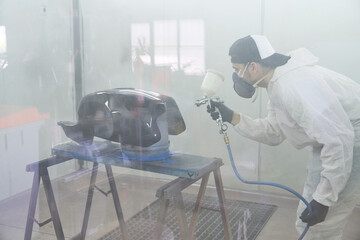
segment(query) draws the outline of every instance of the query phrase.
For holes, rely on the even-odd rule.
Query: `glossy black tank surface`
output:
[[[127,145],[143,147],[147,147],[159,142],[162,137],[167,137],[167,134],[172,135],[177,135],[181,133],[186,129],[184,121],[175,100],[171,97],[152,92],[137,89],[127,88],[119,88],[92,93],[83,97],[79,105],[78,112],[78,123],[63,121],[58,123],[63,129],[67,137],[81,144],[91,144],[93,140],[94,136]],[[158,126],[168,126],[165,130]]]

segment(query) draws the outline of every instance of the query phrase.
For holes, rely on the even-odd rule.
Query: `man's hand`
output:
[[[308,208],[305,209],[301,215],[300,218],[304,223],[308,223],[309,226],[312,226],[316,224],[324,221],[326,216],[328,212],[329,207],[321,204],[314,200],[313,199],[310,203],[311,209],[312,207],[312,211],[309,215],[309,212]]]
[[[209,106],[208,105],[207,110],[210,114],[213,120],[217,120],[219,117],[219,113],[220,112],[222,118],[223,121],[231,123],[233,118],[234,112],[223,104],[224,103],[216,102],[210,100],[210,103],[211,107]],[[218,111],[219,111],[218,113],[216,110],[216,107]]]

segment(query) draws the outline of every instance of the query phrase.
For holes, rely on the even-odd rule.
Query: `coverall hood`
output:
[[[288,55],[291,57],[288,62],[288,63],[282,66],[276,68],[273,77],[271,81],[274,81],[285,74],[296,69],[300,67],[307,66],[315,65],[318,63],[319,59],[315,56],[308,50],[304,48],[300,48],[290,52],[286,55]]]

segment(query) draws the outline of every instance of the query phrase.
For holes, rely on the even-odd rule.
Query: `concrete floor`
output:
[[[65,235],[67,239],[71,238],[80,232],[87,194],[87,189],[89,181],[89,172],[84,172],[81,174],[74,174],[60,178],[52,182],[55,195],[56,201]],[[278,209],[270,219],[256,240],[283,239],[297,239],[298,237],[294,226],[295,216],[295,210],[298,202],[296,199],[269,195],[267,194],[258,194],[247,192],[242,192],[226,189],[225,194],[227,199],[236,199],[277,205]],[[156,178],[143,176],[137,176],[130,174],[122,174],[115,177],[121,203],[124,214],[125,220],[131,217],[149,204],[156,200],[155,194],[157,189],[169,181],[169,179]],[[30,195],[30,191],[26,191],[13,197],[0,202],[0,240],[6,240],[23,239]],[[95,190],[86,239],[97,239],[118,226],[114,207],[112,197],[106,197],[98,191]],[[351,216],[346,228],[343,240],[360,240],[360,210],[357,208]],[[49,240],[56,239],[52,223],[50,223],[40,228],[34,223],[32,239],[40,240],[44,239]],[[42,188],[40,188],[36,217],[41,222],[47,220],[50,216],[44,192]],[[99,171],[97,179],[97,185],[104,190],[109,190],[105,172]],[[197,193],[199,185],[195,184],[184,191],[190,193]],[[216,195],[214,187],[208,187],[205,195]]]

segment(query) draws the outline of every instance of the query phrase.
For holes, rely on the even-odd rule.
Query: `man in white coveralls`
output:
[[[286,139],[295,147],[299,149],[308,146],[312,146],[312,158],[308,168],[308,173],[303,192],[305,199],[310,202],[313,213],[309,214],[306,205],[300,202],[297,212],[299,218],[295,223],[300,234],[308,223],[311,227],[304,238],[320,240],[340,240],[347,218],[351,213],[356,205],[360,203],[360,85],[345,76],[317,65],[318,59],[304,48],[291,51],[288,56],[276,53],[265,36],[251,35],[236,41],[230,48],[229,53],[234,71],[233,78],[235,91],[240,97],[250,98],[257,94],[257,88],[262,87],[266,89],[269,99],[267,110],[269,115],[262,119],[253,119],[246,115],[237,113],[227,107],[223,103],[212,102],[212,108],[208,110],[214,120],[219,117],[214,107],[218,109],[224,121],[231,123],[239,134],[256,141],[270,145],[278,145]]]

